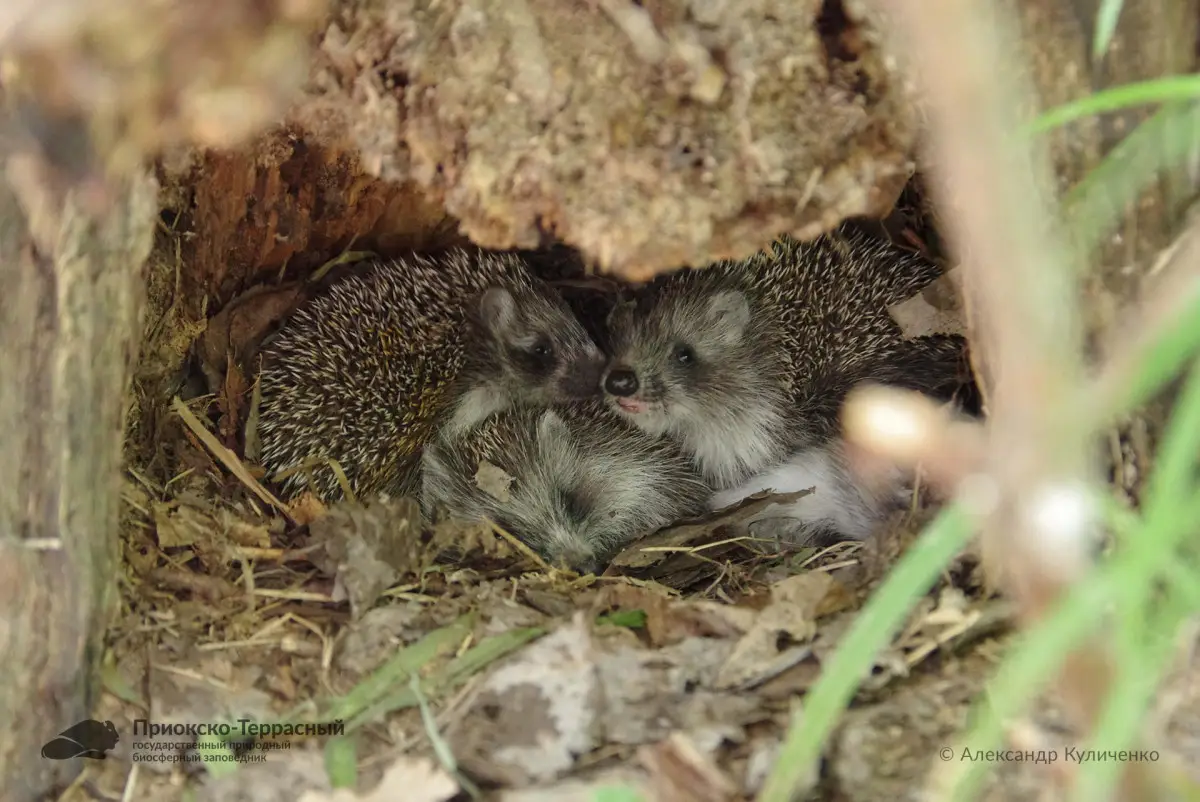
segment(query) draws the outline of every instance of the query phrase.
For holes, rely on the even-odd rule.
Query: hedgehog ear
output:
[[[442,458],[439,447],[435,443],[424,448],[420,462],[420,475],[418,499],[424,521],[430,523],[438,512],[437,508],[450,493],[448,488],[450,484],[449,471]]]
[[[611,324],[619,315],[623,304],[618,300],[611,307],[608,311],[605,317],[605,321],[606,325]]]
[[[509,339],[508,334],[513,329],[517,320],[517,305],[515,299],[510,291],[501,287],[491,287],[482,294],[479,301],[479,309],[480,317],[486,329],[494,335],[501,339]]]
[[[741,340],[750,321],[750,307],[745,293],[733,290],[719,292],[710,298],[707,311],[712,330],[717,333],[726,344],[733,345]]]
[[[564,420],[553,409],[547,409],[541,416],[538,423],[538,432],[539,440],[557,443],[566,443],[572,441],[571,433]]]
[[[420,475],[422,482],[422,495],[428,495],[434,488],[435,479],[438,486],[444,484],[450,473],[441,442],[435,440],[425,445],[420,457]]]
[[[624,317],[629,315],[633,308],[634,304],[632,300],[625,298],[618,298],[609,310],[606,316],[606,325],[611,327],[613,323],[620,320]]]
[[[569,428],[566,423],[555,411],[548,409],[538,418],[537,431],[538,448],[545,457],[568,454],[574,447],[574,439]]]

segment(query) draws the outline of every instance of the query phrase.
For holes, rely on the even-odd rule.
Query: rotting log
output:
[[[0,410],[4,446],[0,466],[0,654],[0,706],[9,732],[0,745],[0,801],[27,802],[52,796],[81,768],[81,760],[53,761],[40,757],[41,744],[91,714],[104,638],[117,588],[119,477],[130,381],[139,346],[145,267],[159,211],[158,183],[143,167],[158,154],[199,145],[235,147],[280,117],[295,95],[310,63],[308,35],[325,10],[324,0],[218,0],[208,3],[119,0],[98,4],[67,0],[45,0],[0,9]]]
[[[568,3],[549,0],[396,0],[386,4],[343,0],[323,35],[305,103],[292,116],[307,130],[347,129],[372,170],[391,180],[412,178],[441,200],[472,240],[488,248],[536,247],[546,233],[580,249],[589,260],[630,278],[722,257],[746,256],[787,230],[805,239],[830,229],[846,216],[886,213],[910,175],[917,125],[907,88],[884,49],[876,13],[865,2],[626,0]]]
[[[0,429],[4,434],[3,458],[0,462],[0,675],[6,678],[0,698],[0,714],[7,723],[7,736],[0,741],[0,797],[15,802],[37,799],[80,769],[79,762],[41,759],[40,747],[54,735],[88,716],[95,689],[95,668],[115,590],[119,468],[130,370],[137,343],[142,267],[150,249],[157,206],[155,181],[141,174],[119,182],[104,211],[86,211],[77,191],[54,191],[33,160],[11,152],[4,155],[0,192]]]
[[[179,244],[181,291],[192,315],[202,316],[202,298],[218,309],[248,287],[274,283],[279,277],[304,278],[323,263],[348,248],[389,253],[462,241],[437,202],[411,182],[392,182],[371,176],[351,142],[288,125],[268,131],[238,149],[192,151],[181,163],[161,166],[164,210],[173,214],[173,232],[186,235]]]
[[[751,252],[785,231],[807,239],[851,216],[885,214],[912,173],[921,122],[909,79],[888,47],[886,6],[862,0],[799,0],[793,3],[601,0],[580,5],[543,0],[335,1],[319,35],[304,94],[289,110],[285,124],[250,147],[203,153],[186,169],[173,171],[168,183],[186,185],[190,169],[221,172],[181,201],[187,230],[210,250],[231,237],[231,277],[276,270],[291,253],[322,259],[348,240],[339,216],[367,223],[366,238],[378,233],[370,220],[395,222],[397,215],[365,208],[398,189],[455,218],[464,234],[485,248],[534,247],[552,236],[580,249],[587,259],[629,278]],[[1097,66],[1089,58],[1095,2],[1006,0],[1022,22],[1032,76],[1044,108],[1114,83],[1187,70],[1193,56],[1196,0],[1128,0],[1110,54]],[[1063,184],[1074,183],[1143,111],[1075,123],[1048,137]],[[1120,267],[1103,271],[1104,283],[1117,282]],[[237,208],[244,196],[253,196],[258,206]],[[275,226],[276,248],[261,234]]]
[[[441,217],[458,225],[462,235],[487,248],[536,247],[553,238],[579,248],[585,259],[629,278],[756,251],[783,232],[812,237],[852,215],[886,214],[911,175],[918,127],[908,86],[886,50],[877,13],[863,0],[735,3],[611,0],[573,5],[544,0],[334,1],[319,33],[304,92],[273,130],[235,149],[211,145],[163,161],[164,205],[176,213],[181,281],[190,305],[205,297],[220,307],[248,287],[266,281],[299,278],[348,247],[383,252],[447,242],[442,231],[428,237]]]

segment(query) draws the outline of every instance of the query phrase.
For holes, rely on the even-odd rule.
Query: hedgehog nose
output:
[[[576,560],[571,567],[574,571],[584,577],[589,574],[596,575],[600,575],[602,564],[598,559],[592,556]]]
[[[620,397],[632,396],[638,389],[638,380],[636,374],[628,368],[621,367],[611,370],[605,380],[604,388],[609,394]]]

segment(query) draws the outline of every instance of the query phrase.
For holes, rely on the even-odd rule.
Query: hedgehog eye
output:
[[[548,336],[539,336],[530,343],[522,343],[514,347],[511,352],[519,368],[539,380],[549,377],[558,366],[554,344]]]
[[[683,365],[691,365],[695,360],[695,355],[693,351],[688,345],[677,345],[674,351],[674,357],[677,362]]]

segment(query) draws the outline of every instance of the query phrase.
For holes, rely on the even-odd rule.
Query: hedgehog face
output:
[[[582,572],[597,572],[622,546],[685,515],[699,512],[710,491],[680,455],[611,419],[564,417],[554,411],[517,410],[489,420],[467,441],[487,440],[495,463],[514,479],[506,491],[492,495],[474,481],[479,462],[467,453],[476,451],[469,445],[443,438],[424,452],[422,500],[428,508],[440,503],[455,516],[466,520],[489,519],[531,547],[550,563]],[[599,406],[595,413],[608,417]]]
[[[750,322],[750,308],[746,295],[737,291],[723,291],[701,298],[681,296],[671,298],[640,312],[632,305],[623,305],[614,310],[608,321],[614,356],[604,376],[603,388],[612,406],[641,427],[660,433],[684,424],[686,418],[711,414],[708,408],[722,407],[746,379],[747,361],[742,354],[752,343],[746,332]]]
[[[602,383],[608,405],[644,432],[676,438],[699,463],[705,474],[720,486],[737,480],[774,455],[785,409],[780,367],[770,333],[758,330],[747,294],[737,289],[694,290],[662,295],[641,308],[629,304],[616,308],[608,320],[613,354]]]
[[[479,344],[487,354],[473,365],[478,378],[511,397],[514,402],[542,405],[598,395],[599,378],[606,359],[576,316],[552,288],[542,282],[535,282],[532,288],[491,287],[479,299],[479,318],[485,342]]]

